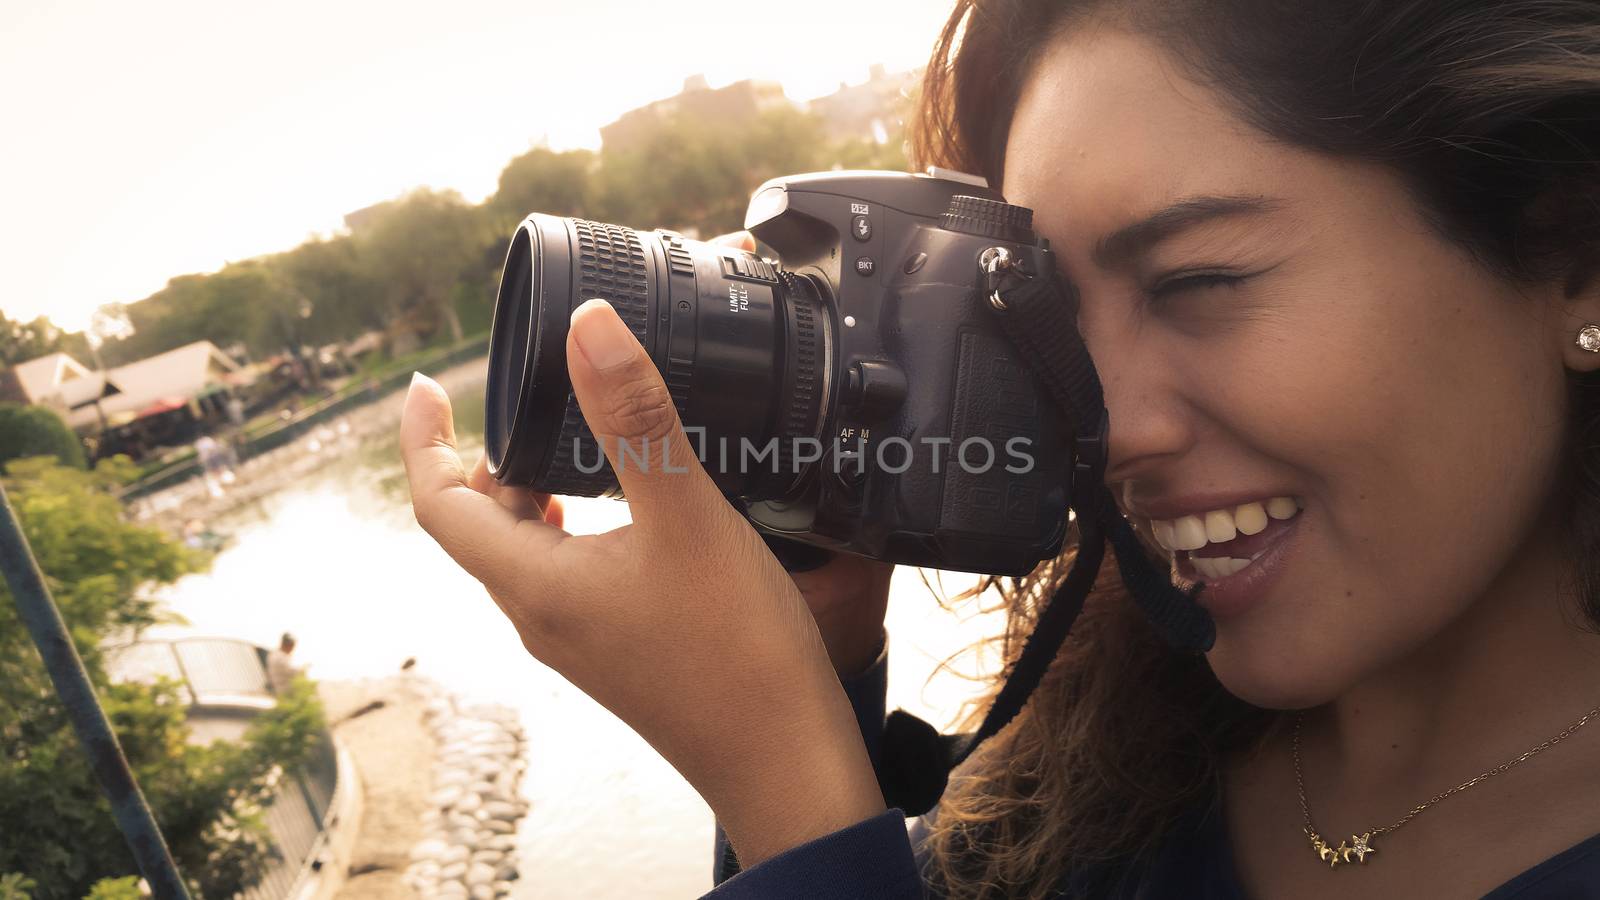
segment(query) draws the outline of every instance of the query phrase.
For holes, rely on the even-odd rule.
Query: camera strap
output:
[[[1026,272],[1001,248],[984,253],[985,291],[981,294],[1027,367],[1034,373],[1064,415],[1075,437],[1069,502],[1078,527],[1078,548],[1068,573],[1045,606],[977,732],[967,735],[941,735],[930,725],[900,709],[889,715],[880,747],[879,773],[886,802],[914,816],[930,811],[944,791],[949,772],[1017,716],[1056,657],[1095,582],[1109,540],[1123,581],[1137,605],[1169,646],[1184,652],[1205,652],[1214,644],[1215,626],[1209,614],[1194,601],[1202,585],[1186,593],[1152,562],[1104,481],[1109,423],[1101,383],[1076,325],[1077,294],[1069,284],[1062,284],[1051,267],[1039,273]]]

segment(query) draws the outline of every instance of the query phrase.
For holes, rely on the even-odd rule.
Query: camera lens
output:
[[[493,318],[486,399],[485,439],[490,471],[502,483],[528,485],[539,491],[570,496],[620,496],[620,489],[603,449],[584,421],[567,377],[565,349],[571,311],[592,297],[606,299],[633,332],[662,373],[673,402],[708,473],[723,491],[750,500],[781,500],[797,491],[813,462],[795,449],[822,437],[828,405],[831,319],[821,283],[808,276],[787,272],[746,251],[604,223],[534,213],[519,226],[508,251]],[[660,448],[623,447],[623,465],[658,465]]]

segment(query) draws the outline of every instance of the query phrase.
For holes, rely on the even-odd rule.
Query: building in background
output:
[[[51,408],[78,434],[97,434],[95,455],[125,451],[138,458],[155,447],[180,445],[227,421],[227,402],[235,390],[247,386],[251,375],[209,341],[200,341],[99,373],[61,352],[12,366],[9,390],[22,401]]]
[[[841,84],[834,93],[808,101],[806,108],[820,119],[828,136],[835,139],[864,139],[879,144],[886,143],[900,128],[909,105],[909,96],[920,80],[921,70],[889,73],[881,63],[871,66],[869,80],[857,85]]]
[[[76,412],[87,410],[87,426],[96,422],[95,400],[100,399],[102,403],[120,394],[121,390],[107,374],[90,369],[66,353],[57,352],[12,366],[4,395],[0,399],[49,407],[57,412],[71,425]]]
[[[682,91],[678,94],[629,111],[610,124],[600,128],[603,148],[608,151],[626,151],[644,143],[666,119],[682,116],[714,123],[718,126],[733,129],[753,121],[768,109],[798,106],[785,95],[782,86],[778,82],[747,79],[714,90],[709,87],[703,74],[686,78]]]
[[[805,102],[790,101],[777,81],[744,80],[716,89],[710,88],[703,74],[689,77],[678,94],[629,111],[600,129],[603,147],[609,151],[626,151],[642,144],[664,120],[680,115],[732,129],[754,120],[766,110],[785,107],[811,112],[819,118],[828,136],[834,139],[861,139],[885,144],[900,128],[908,103],[907,98],[920,79],[920,70],[891,73],[881,64],[874,64],[866,81],[856,85],[842,83],[834,93]],[[358,218],[369,211],[361,210],[351,215]],[[347,225],[355,226],[350,215],[346,217]]]

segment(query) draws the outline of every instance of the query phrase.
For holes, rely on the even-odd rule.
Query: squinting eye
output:
[[[1202,273],[1174,278],[1163,282],[1150,291],[1152,299],[1163,299],[1181,293],[1208,289],[1218,287],[1235,287],[1249,276],[1233,275],[1222,273]]]

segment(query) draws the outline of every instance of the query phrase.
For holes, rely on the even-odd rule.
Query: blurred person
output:
[[[233,484],[236,479],[232,466],[231,448],[217,442],[211,435],[202,435],[195,443],[195,451],[202,469],[203,477],[209,494],[214,498],[220,498],[224,493],[224,486]]]
[[[231,424],[237,427],[245,424],[245,408],[243,400],[236,394],[230,393],[225,403],[225,411]]]
[[[281,637],[278,647],[268,652],[266,664],[269,685],[275,694],[283,694],[301,671],[292,664],[292,655],[296,645],[296,640],[292,634],[285,632]]]
[[[1586,0],[1311,0],[959,0],[926,72],[917,142],[920,161],[978,173],[1026,208],[1081,296],[1077,323],[1102,378],[1112,426],[1107,480],[1146,546],[1181,585],[1202,581],[1218,635],[1205,656],[1172,652],[1141,617],[1109,566],[1030,706],[954,774],[939,806],[911,829],[885,804],[867,747],[881,740],[887,566],[846,556],[792,577],[698,467],[657,369],[606,302],[589,299],[573,313],[566,354],[574,394],[606,449],[650,435],[687,473],[615,465],[634,524],[602,535],[567,535],[556,499],[502,485],[459,459],[445,392],[420,374],[409,392],[400,434],[418,522],[487,588],[529,651],[629,723],[692,783],[715,812],[744,869],[710,896],[841,898],[1600,898],[1600,475],[1600,5]],[[1071,548],[1018,583],[1001,584],[1013,611],[1003,648],[1014,661]]]

